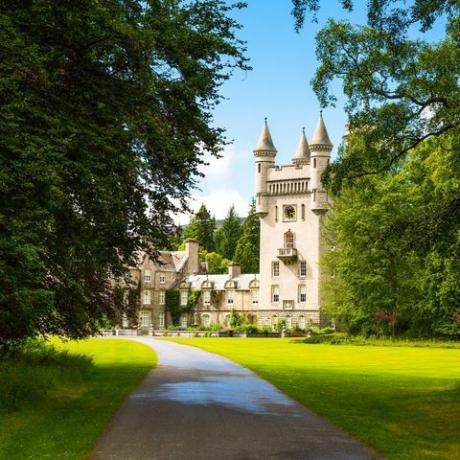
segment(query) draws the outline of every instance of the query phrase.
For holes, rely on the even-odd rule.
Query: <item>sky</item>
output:
[[[277,152],[276,164],[290,164],[301,134],[302,127],[306,128],[307,140],[311,139],[319,114],[320,106],[310,85],[318,63],[315,54],[315,35],[325,24],[328,17],[336,19],[348,18],[354,23],[364,23],[367,0],[356,0],[355,12],[351,14],[343,11],[339,6],[339,0],[329,0],[322,2],[317,24],[307,20],[301,33],[295,33],[290,0],[247,0],[248,7],[233,15],[244,28],[236,35],[247,42],[247,55],[254,70],[246,72],[238,72],[222,86],[221,93],[226,99],[216,109],[214,114],[216,126],[225,128],[227,138],[233,142],[224,149],[221,159],[207,158],[210,164],[202,168],[205,177],[198,181],[198,190],[192,191],[191,209],[196,211],[203,202],[217,219],[224,218],[232,204],[240,216],[245,216],[250,202],[254,194],[254,160],[252,150],[256,143],[262,128],[264,118],[266,116]],[[328,107],[322,113],[331,139],[334,145],[333,159],[344,132],[346,117],[343,106],[345,102],[338,84],[333,93],[339,98],[336,107]],[[189,222],[189,216],[178,216],[178,222],[182,224]]]

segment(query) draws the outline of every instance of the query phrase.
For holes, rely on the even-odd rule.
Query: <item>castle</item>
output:
[[[198,242],[188,239],[184,251],[161,251],[155,261],[145,254],[137,267],[130,268],[131,277],[140,287],[140,305],[139,326],[144,329],[160,329],[172,324],[166,308],[166,290],[179,289],[179,303],[185,307],[191,290],[200,290],[199,299],[192,313],[184,314],[180,319],[180,326],[197,325],[228,324],[232,310],[243,313],[257,325],[274,327],[279,320],[284,320],[288,329],[297,326],[304,329],[307,324],[320,324],[320,280],[321,276],[319,264],[322,250],[321,229],[328,207],[328,196],[321,184],[321,176],[329,162],[332,146],[321,113],[313,136],[309,144],[303,131],[291,165],[275,165],[276,151],[266,120],[257,144],[253,151],[255,160],[255,180],[256,212],[260,219],[260,274],[241,274],[239,265],[231,262],[227,275],[209,275],[203,272],[198,259]],[[123,327],[131,326],[125,318]]]

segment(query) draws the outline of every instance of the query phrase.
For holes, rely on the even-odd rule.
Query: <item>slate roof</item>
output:
[[[200,274],[198,275],[190,275],[185,278],[185,281],[191,284],[191,289],[200,289],[203,282],[206,281],[210,281],[213,285],[213,290],[224,290],[226,282],[231,280],[236,282],[236,290],[249,290],[249,286],[250,282],[257,278],[257,274],[242,274],[238,276],[232,278],[227,274],[212,274],[208,275],[204,274]]]

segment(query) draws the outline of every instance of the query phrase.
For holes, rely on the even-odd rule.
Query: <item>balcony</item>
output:
[[[296,260],[297,258],[297,249],[295,248],[279,248],[278,251],[278,258],[285,263],[290,263]]]

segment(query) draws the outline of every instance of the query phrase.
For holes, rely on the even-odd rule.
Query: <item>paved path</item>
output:
[[[152,346],[159,356],[159,365],[147,377],[138,389],[133,393],[115,416],[95,448],[92,459],[97,460],[165,460],[226,460],[279,459],[356,460],[377,458],[370,450],[348,435],[312,413],[248,370],[226,359],[196,348],[150,338],[139,338],[138,340]]]

